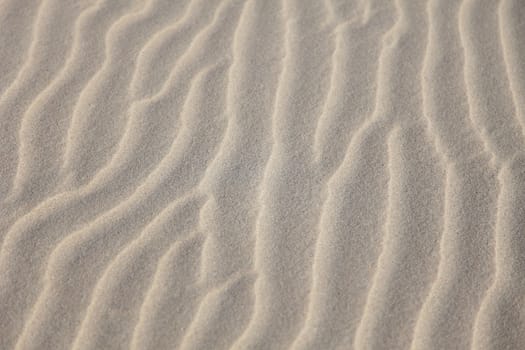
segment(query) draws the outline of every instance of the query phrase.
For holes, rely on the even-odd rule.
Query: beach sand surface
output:
[[[356,349],[360,350],[525,349],[525,2],[518,0],[0,0],[0,350],[195,349]]]

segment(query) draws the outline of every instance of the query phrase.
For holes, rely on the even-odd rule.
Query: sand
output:
[[[0,8],[0,349],[73,349],[412,349],[525,349],[525,5],[522,0],[63,0],[2,0]]]

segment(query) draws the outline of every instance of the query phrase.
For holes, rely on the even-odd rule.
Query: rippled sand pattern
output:
[[[412,349],[525,349],[525,1],[516,0],[2,0],[0,8],[0,350],[119,349]]]

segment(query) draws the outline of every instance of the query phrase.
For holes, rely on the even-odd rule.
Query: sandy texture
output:
[[[1,0],[0,15],[0,350],[120,349],[389,349],[525,349],[525,2],[519,0],[43,0]]]

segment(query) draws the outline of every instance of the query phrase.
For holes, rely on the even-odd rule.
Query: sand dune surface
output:
[[[412,349],[525,349],[525,3],[519,0],[169,0],[3,0],[0,9],[0,350],[91,349]]]

